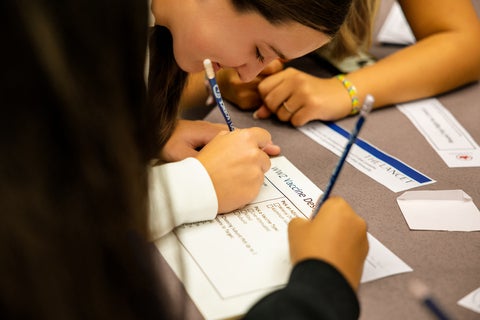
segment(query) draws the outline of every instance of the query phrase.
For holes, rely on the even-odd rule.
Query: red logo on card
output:
[[[455,157],[460,160],[469,161],[473,159],[473,157],[467,154],[460,154]]]

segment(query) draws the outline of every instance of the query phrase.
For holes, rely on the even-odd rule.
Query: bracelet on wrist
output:
[[[344,87],[347,91],[350,97],[351,101],[351,105],[352,109],[351,110],[350,115],[354,115],[358,113],[360,109],[360,105],[359,100],[357,94],[357,90],[353,83],[346,78],[345,74],[340,74],[335,77],[342,83]]]

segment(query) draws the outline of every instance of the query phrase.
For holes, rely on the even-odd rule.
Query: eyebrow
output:
[[[269,48],[273,51],[274,51],[277,56],[281,59],[284,60],[288,60],[287,58],[282,52],[271,45],[269,45]]]

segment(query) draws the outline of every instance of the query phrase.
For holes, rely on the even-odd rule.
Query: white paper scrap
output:
[[[377,40],[382,43],[403,45],[407,45],[415,43],[416,41],[415,37],[398,2],[395,1],[393,4],[391,9],[385,20],[385,21],[378,33]]]
[[[478,313],[480,313],[480,288],[478,288],[460,300],[458,302],[459,305],[466,308]]]
[[[480,213],[473,201],[471,197],[461,190],[422,190],[420,191],[407,191],[397,198],[397,202],[401,210],[410,229],[419,230],[463,231],[480,231]]]

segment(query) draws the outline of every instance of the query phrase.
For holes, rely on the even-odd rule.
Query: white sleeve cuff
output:
[[[194,158],[188,158],[178,162],[169,163],[151,168],[149,174],[149,215],[148,220],[151,240],[159,238],[181,224],[214,219],[218,211],[218,202],[213,184],[206,170],[200,162]]]

